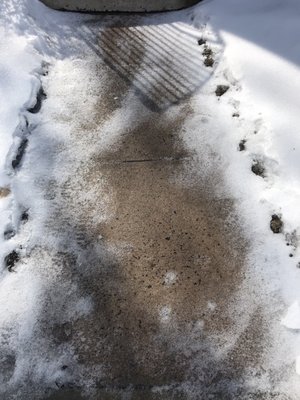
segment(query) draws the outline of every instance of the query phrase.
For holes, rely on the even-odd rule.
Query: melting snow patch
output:
[[[204,329],[205,323],[203,320],[200,320],[196,322],[195,325],[195,330],[198,331],[202,331]]]
[[[159,313],[160,322],[165,324],[169,322],[171,318],[171,307],[167,306],[163,306],[160,310]]]
[[[216,303],[212,301],[209,301],[207,304],[207,309],[212,312],[216,309]]]
[[[169,286],[176,282],[177,278],[177,274],[173,271],[168,271],[170,272],[167,272],[164,278],[164,283],[168,286]]]

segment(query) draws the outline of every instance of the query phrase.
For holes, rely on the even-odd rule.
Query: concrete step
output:
[[[191,6],[199,2],[199,0],[40,0],[45,4],[50,7],[61,10],[92,12],[146,12],[163,11],[180,9]]]

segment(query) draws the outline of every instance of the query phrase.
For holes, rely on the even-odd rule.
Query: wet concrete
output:
[[[137,108],[132,117],[132,124],[119,134],[114,144],[104,151],[95,151],[90,159],[83,162],[74,173],[74,178],[59,187],[65,203],[58,203],[49,226],[63,236],[76,237],[78,253],[71,256],[57,255],[68,259],[62,265],[79,285],[81,294],[92,297],[93,306],[91,313],[66,325],[54,325],[44,331],[58,343],[71,343],[80,366],[93,380],[93,397],[99,399],[224,399],[241,398],[246,390],[241,382],[244,368],[255,368],[259,360],[261,338],[263,334],[263,322],[258,311],[250,325],[244,332],[230,353],[218,358],[224,344],[212,341],[211,336],[231,334],[235,323],[231,311],[231,302],[243,281],[247,244],[242,235],[232,199],[218,197],[214,189],[222,177],[220,170],[211,178],[194,178],[194,169],[202,170],[201,161],[186,149],[180,138],[185,121],[195,112],[189,103],[193,93],[167,106],[155,101],[151,89],[136,90],[132,85],[135,75],[143,76],[147,49],[142,46],[126,80],[117,68],[112,68],[106,57],[100,57],[96,70],[105,77],[106,98],[102,96],[89,117],[73,135],[74,139],[84,136],[85,131],[92,143],[96,143],[98,137],[91,133],[91,127],[101,126],[122,107],[127,112]],[[95,46],[100,49],[109,44],[111,49],[125,47],[130,49],[137,41],[131,41],[132,32],[125,36],[123,27],[119,36],[115,26],[103,32]],[[75,389],[63,384],[50,398],[57,399],[93,398],[74,381]],[[82,191],[95,191],[99,197],[88,203],[77,203]],[[103,212],[103,202],[109,211],[109,217],[99,222],[95,217]],[[101,374],[93,373],[94,366],[101,366]],[[163,91],[164,87],[156,78],[155,85]],[[172,80],[172,67],[170,63],[170,75]],[[71,220],[76,214],[76,224]]]

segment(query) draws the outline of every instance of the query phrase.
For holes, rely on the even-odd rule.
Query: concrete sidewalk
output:
[[[225,342],[215,342],[212,337],[231,335],[235,329],[230,308],[233,299],[243,280],[247,244],[241,235],[238,222],[235,217],[232,199],[216,197],[214,189],[222,177],[216,163],[214,176],[194,179],[194,169],[202,170],[201,162],[183,143],[181,133],[186,121],[196,112],[191,104],[195,93],[207,78],[200,57],[196,38],[182,31],[175,31],[166,26],[146,24],[142,17],[136,17],[134,26],[119,18],[113,26],[104,28],[93,19],[82,40],[89,44],[94,53],[94,68],[102,83],[91,92],[82,93],[82,99],[93,96],[94,110],[87,116],[81,105],[74,105],[78,123],[73,131],[69,147],[79,143],[90,148],[91,157],[83,159],[77,166],[68,164],[73,177],[57,186],[54,212],[49,216],[48,229],[64,241],[74,242],[77,253],[61,253],[56,256],[64,266],[68,279],[78,284],[82,295],[91,297],[94,305],[91,313],[70,323],[55,324],[46,330],[59,345],[71,344],[79,364],[87,376],[95,377],[95,366],[102,367],[93,387],[97,399],[223,399],[244,398],[244,389],[240,387],[244,368],[254,368],[259,361],[259,348],[263,331],[258,314],[250,318],[250,324],[224,359],[217,358]],[[71,389],[64,383],[50,399],[86,398],[82,388]],[[61,74],[57,87],[65,87],[64,96],[70,97],[74,88],[65,83],[68,77]],[[124,121],[124,128],[117,135],[111,117]],[[101,146],[105,134],[116,138],[111,146]],[[92,201],[82,201],[85,193],[96,193]],[[58,111],[57,120],[63,121],[67,118]],[[104,208],[108,217],[101,221]],[[62,150],[61,160],[68,150]]]

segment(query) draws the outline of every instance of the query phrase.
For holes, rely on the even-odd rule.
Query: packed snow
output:
[[[194,96],[193,105],[196,115],[187,121],[181,134],[186,146],[202,155],[207,149],[207,163],[195,171],[195,175],[209,175],[214,173],[209,157],[211,149],[218,154],[226,185],[219,188],[219,196],[234,195],[236,206],[249,241],[248,272],[237,302],[242,302],[243,306],[232,304],[233,318],[240,318],[242,331],[244,324],[244,308],[261,306],[268,318],[271,349],[266,355],[265,367],[289,370],[289,376],[278,382],[278,389],[295,399],[300,389],[300,315],[300,257],[299,246],[300,224],[300,136],[298,132],[300,125],[299,100],[300,82],[299,19],[300,5],[298,0],[268,0],[262,1],[230,0],[213,0],[204,2],[184,12],[190,16],[190,25],[177,23],[180,29],[184,30],[205,40],[205,44],[199,44],[199,53],[206,45],[210,48],[215,62],[213,68],[203,69],[203,85]],[[98,91],[89,58],[78,61],[78,69],[74,68],[75,52],[84,46],[80,32],[76,28],[77,21],[83,24],[89,17],[72,14],[62,14],[48,9],[35,0],[3,0],[0,5],[0,222],[1,229],[0,252],[3,267],[0,278],[0,344],[2,351],[0,362],[4,371],[0,380],[0,393],[6,393],[25,378],[29,369],[38,381],[46,382],[50,386],[61,379],[66,379],[67,373],[56,369],[71,357],[73,349],[62,348],[58,358],[48,352],[48,345],[38,338],[41,334],[37,325],[45,296],[50,304],[56,304],[56,284],[61,280],[61,273],[54,260],[42,251],[39,266],[30,264],[30,255],[36,246],[46,246],[48,240],[59,248],[57,237],[44,238],[41,230],[47,207],[42,191],[44,183],[55,169],[49,160],[55,153],[59,159],[59,151],[69,133],[63,121],[52,123],[58,107],[75,114],[83,86]],[[58,293],[65,296],[57,307],[68,297],[68,307],[61,311],[61,318],[67,322],[76,316],[88,314],[93,306],[89,298],[80,297],[76,284],[66,285]],[[19,171],[11,166],[22,143],[34,130],[36,134],[28,151],[32,156]],[[53,104],[52,97],[57,99],[65,88],[56,87],[56,77],[67,71],[70,75],[65,86],[75,94],[68,104]],[[29,113],[34,106],[42,84],[47,90],[47,113]],[[18,273],[8,272],[6,256],[16,249],[22,257]],[[165,325],[172,317],[171,306],[165,306],[159,310],[159,320]],[[117,113],[108,123],[115,128],[115,136],[124,116]],[[282,223],[277,234],[271,231],[270,223],[275,214]],[[172,270],[165,275],[165,285],[171,285],[178,279]],[[215,93],[216,85],[228,85],[228,91],[218,98]],[[103,148],[115,140],[105,135],[101,140]],[[58,180],[68,175],[66,168],[56,172]],[[168,13],[161,17],[164,24],[174,23]],[[28,208],[33,216],[27,225],[23,224]],[[253,378],[253,385],[267,385],[263,376],[259,382]],[[195,134],[200,123],[206,126],[201,135]],[[206,306],[212,313],[217,306],[213,301]],[[7,366],[12,358],[13,349],[16,356],[11,368]],[[40,182],[41,192],[37,191],[32,182]],[[70,118],[70,124],[77,129],[80,124]],[[83,106],[89,109],[92,95]],[[38,173],[33,166],[38,162],[40,166]],[[249,285],[253,286],[252,298],[249,293]],[[95,193],[91,193],[89,201],[93,201]],[[47,294],[50,288],[54,289],[52,295]],[[199,37],[195,35],[195,27],[199,32]]]

